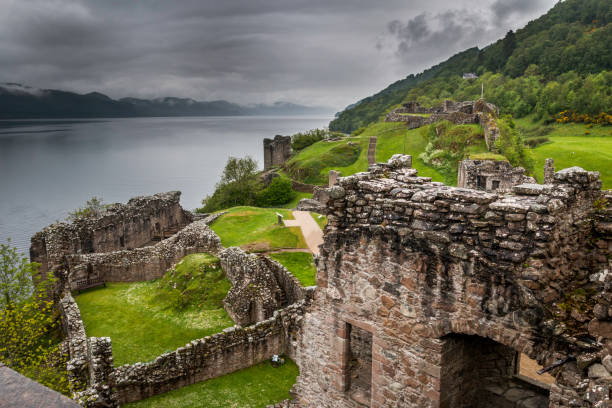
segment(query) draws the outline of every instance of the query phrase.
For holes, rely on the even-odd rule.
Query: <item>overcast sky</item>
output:
[[[129,96],[145,97],[176,96],[205,100],[224,99],[239,103],[286,101],[311,105],[327,106],[338,109],[380,90],[392,82],[441,62],[456,52],[474,46],[483,47],[542,14],[555,4],[554,0],[326,0],[0,0],[0,82],[17,82],[37,87],[62,89],[80,92],[100,91],[114,98]]]

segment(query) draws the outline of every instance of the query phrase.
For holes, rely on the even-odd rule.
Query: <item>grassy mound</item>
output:
[[[345,141],[333,142],[320,141],[302,150],[295,156],[289,160],[285,167],[287,174],[293,179],[310,184],[326,184],[327,180],[327,172],[322,171],[326,168],[347,166],[355,162],[358,158],[362,149],[360,144]]]
[[[186,344],[191,340],[204,337],[221,331],[235,324],[223,309],[222,300],[227,294],[231,285],[219,268],[212,268],[219,263],[215,258],[205,254],[194,254],[186,257],[172,270],[159,280],[133,283],[107,283],[107,287],[90,290],[76,296],[88,336],[106,336],[112,339],[114,362],[116,366],[141,361],[148,361],[167,351],[171,351]],[[176,300],[182,293],[188,301]]]
[[[226,247],[239,246],[244,249],[256,252],[285,248],[307,248],[304,238],[299,227],[286,227],[277,224],[277,212],[281,214],[287,219],[292,219],[291,212],[283,209],[274,209],[251,207],[233,207],[227,213],[217,219],[211,226],[214,232],[218,234],[221,239],[222,245]]]
[[[193,307],[205,310],[215,310],[222,306],[222,302],[231,287],[230,283],[225,277],[224,273],[219,264],[219,259],[209,254],[202,253],[189,255],[184,258],[172,269],[167,272],[158,282],[156,292],[158,301],[171,305],[177,310]]]
[[[268,362],[262,363],[224,376],[197,383],[134,403],[126,404],[125,407],[136,408],[229,408],[235,407],[248,408],[262,407],[279,402],[290,397],[289,391],[295,382],[299,371],[297,365],[288,358],[283,366],[274,369]]]
[[[276,253],[270,254],[270,258],[274,259],[280,263],[292,273],[300,282],[304,287],[315,285],[316,269],[314,263],[312,254],[304,252],[286,252],[282,253]]]

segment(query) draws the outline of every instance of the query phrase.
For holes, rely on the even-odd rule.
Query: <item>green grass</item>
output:
[[[324,229],[327,224],[327,217],[324,215],[313,212],[310,212],[310,214],[317,223],[322,230]]]
[[[574,136],[548,136],[551,141],[538,146],[532,150],[535,161],[535,166],[536,176],[541,182],[543,179],[543,168],[546,158],[553,158],[555,162],[555,167],[556,171],[573,166],[579,166],[587,170],[596,171],[600,172],[604,190],[612,188],[612,137]]]
[[[293,219],[291,212],[285,209],[279,209],[248,207],[243,206],[227,209],[228,213],[218,218],[211,226],[214,232],[218,234],[221,239],[222,245],[226,247],[239,246],[252,251],[264,251],[285,248],[307,248],[304,238],[299,227],[286,227],[277,225],[277,212],[281,214],[287,219]]]
[[[156,295],[157,281],[132,283],[107,283],[107,287],[87,291],[76,297],[86,329],[87,336],[110,337],[112,341],[114,364],[118,366],[123,364],[149,361],[167,351],[171,351],[186,344],[192,340],[216,333],[234,324],[220,304],[217,308],[188,308],[179,312]]]
[[[301,199],[306,198],[312,198],[312,193],[307,193],[294,191],[294,196],[292,200],[291,201],[287,203],[282,205],[281,208],[290,209],[291,209],[295,208]]]
[[[555,162],[555,167],[557,171],[568,167],[579,166],[587,170],[600,172],[604,190],[612,188],[612,127],[596,125],[590,126],[576,123],[560,124],[556,123],[545,125],[541,122],[534,121],[532,116],[515,120],[520,130],[527,136],[544,136],[550,140],[532,149],[535,165],[535,174],[538,181],[543,181],[543,168],[546,158],[553,158]]]
[[[369,126],[365,133],[378,134],[376,150],[376,158],[377,162],[386,162],[395,154],[404,154],[412,155],[412,164],[414,168],[418,170],[418,176],[431,177],[433,181],[444,181],[443,176],[436,169],[425,164],[418,157],[420,153],[424,152],[427,143],[420,133],[421,128],[407,130],[403,125],[399,126],[395,123],[380,123]]]
[[[282,253],[275,253],[268,255],[273,259],[277,261],[287,268],[300,282],[304,286],[311,286],[315,285],[316,269],[314,263],[312,254],[304,252],[286,252]]]
[[[292,361],[286,358],[286,363],[281,367],[273,368],[268,361],[227,375],[194,384],[140,401],[123,406],[131,408],[259,408],[279,402],[290,397],[289,391],[295,382],[299,371],[297,365]]]
[[[328,171],[332,168],[339,168],[353,164],[363,153],[363,143],[357,143],[350,138],[346,138],[340,141],[332,142],[321,141],[309,146],[302,150],[285,164],[285,170],[290,177],[299,181],[310,184],[323,185],[327,184],[328,178]],[[352,142],[355,144],[348,144]]]

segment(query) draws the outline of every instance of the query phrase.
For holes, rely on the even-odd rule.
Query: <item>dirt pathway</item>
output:
[[[376,159],[375,155],[376,153],[376,149],[377,137],[370,137],[369,142],[368,152],[367,156],[368,160],[368,165],[371,165],[376,163]]]
[[[294,220],[284,220],[285,226],[299,226],[305,239],[307,245],[310,251],[315,255],[319,254],[319,247],[323,242],[323,232],[317,223],[307,211],[293,211]]]

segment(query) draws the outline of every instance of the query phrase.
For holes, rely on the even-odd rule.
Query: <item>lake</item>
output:
[[[17,248],[28,256],[30,236],[50,224],[65,219],[69,212],[83,205],[92,196],[102,197],[105,203],[126,202],[130,197],[174,190],[182,191],[181,205],[188,210],[198,207],[202,198],[213,191],[228,157],[250,155],[263,167],[263,139],[277,134],[290,135],[297,132],[327,126],[331,118],[284,117],[174,117],[170,118],[138,118],[71,120],[22,120],[0,121],[0,242],[5,243],[8,237]]]

